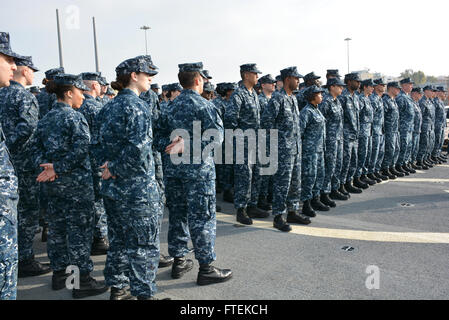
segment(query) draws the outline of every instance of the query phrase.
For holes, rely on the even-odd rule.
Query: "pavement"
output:
[[[272,227],[272,218],[255,220],[254,226],[243,226],[235,222],[233,205],[222,202],[222,195],[216,196],[223,212],[217,213],[216,267],[233,269],[233,278],[225,283],[201,287],[196,285],[198,264],[195,260],[195,268],[179,280],[170,279],[170,268],[159,269],[157,277],[158,297],[179,300],[386,300],[399,299],[448,300],[449,293],[449,165],[445,164],[404,178],[375,185],[359,195],[353,195],[349,201],[339,202],[337,207],[329,212],[319,213],[310,226],[293,226],[293,232],[283,233]],[[65,289],[58,291],[51,291],[51,274],[35,277],[18,279],[18,300],[72,300],[71,291]],[[42,262],[48,262],[45,243],[41,242],[39,233],[35,240],[36,258]],[[168,213],[166,210],[161,235],[161,252],[167,254]],[[103,279],[105,256],[92,257],[95,264],[94,277]],[[108,300],[108,293],[86,299],[95,300]],[[188,255],[194,260],[193,254]]]

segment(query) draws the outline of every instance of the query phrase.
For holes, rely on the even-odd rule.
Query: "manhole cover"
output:
[[[400,205],[403,207],[414,207],[414,205],[409,203],[401,203]]]
[[[345,246],[341,249],[348,252],[351,252],[355,250],[355,248],[350,246]]]

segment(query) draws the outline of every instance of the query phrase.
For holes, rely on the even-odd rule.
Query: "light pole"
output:
[[[143,26],[141,27],[140,28],[140,29],[145,31],[145,43],[146,55],[148,55],[147,46],[147,30],[152,29],[148,26]]]
[[[347,42],[347,55],[348,71],[348,75],[350,72],[349,53],[349,41],[353,40],[350,38],[345,38],[347,39],[343,40]]]

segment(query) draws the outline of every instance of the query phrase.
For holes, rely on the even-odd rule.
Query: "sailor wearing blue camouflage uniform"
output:
[[[447,162],[441,157],[441,150],[443,145],[444,139],[444,130],[447,124],[446,118],[444,101],[445,99],[445,92],[444,87],[437,87],[436,97],[433,100],[435,108],[435,144],[433,149],[431,158],[434,162],[439,163]]]
[[[374,80],[374,92],[369,96],[373,112],[372,135],[372,146],[370,159],[368,167],[368,178],[379,183],[389,178],[381,173],[383,157],[384,157],[385,146],[384,123],[384,107],[382,97],[386,89],[386,84],[381,77],[380,79]]]
[[[153,139],[152,116],[148,104],[138,97],[143,92],[149,90],[152,76],[156,75],[157,71],[153,70],[144,56],[125,60],[116,67],[117,80],[111,86],[119,91],[118,95],[103,107],[98,116],[100,125],[99,144],[101,148],[97,156],[103,170],[101,190],[107,215],[109,246],[104,273],[107,286],[112,286],[110,300],[121,300],[137,298],[142,300],[153,299],[157,290],[155,281],[160,255],[160,220],[163,213],[160,190],[155,177],[155,169],[152,148]],[[126,290],[130,284],[130,295]]]
[[[303,93],[303,98],[307,101],[307,105],[300,111],[299,118],[300,135],[302,141],[301,190],[301,200],[303,203],[303,214],[313,218],[317,215],[314,210],[323,211],[329,211],[330,207],[321,202],[320,197],[325,174],[324,160],[326,129],[326,121],[317,106],[322,102],[322,93],[324,90],[314,85],[305,89]]]
[[[391,82],[387,84],[387,93],[383,95],[382,99],[384,108],[385,145],[382,166],[382,174],[390,179],[395,179],[398,177],[403,177],[404,174],[396,171],[395,166],[398,159],[400,150],[399,129],[399,108],[395,99],[401,90],[398,82]]]
[[[6,139],[3,133],[2,127],[0,121],[0,300],[15,300],[17,295],[18,246],[17,241],[17,205],[19,196],[18,193],[18,180],[13,166],[10,157],[9,151],[6,145]],[[17,69],[14,58],[21,57],[10,49],[9,33],[4,32],[0,32],[0,88],[9,86],[14,73]]]
[[[422,122],[420,139],[418,155],[418,165],[425,168],[428,167],[428,168],[433,167],[433,163],[430,162],[429,159],[434,146],[435,136],[435,107],[432,101],[435,95],[433,86],[427,86],[423,88],[424,94],[422,98],[419,102],[420,107],[422,115]]]
[[[31,142],[34,167],[44,169],[37,178],[38,182],[45,183],[47,187],[49,232],[47,248],[51,266],[53,270],[52,289],[57,290],[65,288],[65,282],[67,277],[66,268],[70,266],[78,266],[80,273],[80,289],[73,289],[73,298],[80,298],[101,294],[108,289],[104,284],[93,279],[90,274],[93,270],[93,263],[90,256],[93,232],[94,211],[93,213],[94,197],[91,166],[89,154],[90,140],[89,128],[86,120],[80,112],[73,110],[80,107],[84,99],[82,92],[89,89],[82,82],[81,76],[61,74],[55,77],[53,83],[46,89],[57,95],[57,101],[52,108],[39,122]]]
[[[95,99],[103,105],[104,105],[111,100],[106,93],[107,93],[108,86],[109,84],[106,79],[106,78],[99,75],[99,77],[98,81],[101,87],[101,91],[100,94]]]
[[[409,164],[411,156],[414,124],[414,117],[415,113],[413,100],[410,95],[413,88],[413,82],[409,77],[400,81],[402,89],[400,93],[396,98],[396,101],[398,105],[400,118],[399,121],[400,150],[399,158],[396,164],[396,170],[405,174],[416,173],[415,169],[409,168]]]
[[[189,253],[188,241],[191,237],[196,259],[199,263],[200,267],[197,279],[197,285],[204,285],[226,281],[230,279],[232,275],[231,270],[222,270],[211,265],[216,258],[215,249],[216,223],[215,169],[212,149],[208,154],[202,151],[208,142],[195,140],[201,138],[206,130],[214,130],[214,147],[219,146],[223,140],[223,124],[212,103],[201,97],[205,76],[202,72],[203,64],[199,63],[192,63],[180,64],[178,78],[184,89],[181,93],[167,108],[162,110],[155,141],[158,150],[163,153],[164,177],[166,188],[167,205],[169,209],[169,225],[168,238],[169,254],[175,258],[171,274],[172,278],[179,279],[193,268],[193,261],[184,257]],[[183,130],[188,136],[171,138],[174,130]],[[172,160],[180,155],[187,156],[187,160],[175,165]],[[193,130],[196,124],[200,124],[201,133],[200,137],[194,136]],[[193,154],[193,145],[199,144],[201,155]]]
[[[36,97],[39,103],[39,119],[41,119],[50,111],[52,106],[56,101],[56,95],[48,93],[46,89],[44,89],[39,93],[37,97]],[[43,80],[43,84],[46,85],[52,81],[53,81],[55,76],[59,74],[63,74],[64,72],[64,68],[60,67],[61,68],[56,68],[48,70],[45,73],[45,79]]]
[[[98,143],[98,138],[99,124],[96,118],[103,106],[96,98],[101,94],[100,78],[101,78],[100,74],[96,72],[86,72],[81,74],[84,83],[89,90],[83,93],[85,98],[81,107],[77,110],[82,113],[88,123],[91,140],[90,155],[95,199],[94,212],[94,234],[91,255],[105,255],[108,249],[107,238],[107,220],[103,202],[100,194],[101,178],[101,171],[99,168],[100,164],[95,161],[95,149],[99,148]]]
[[[274,227],[284,232],[288,232],[292,230],[288,223],[309,224],[311,223],[310,219],[299,212],[299,207],[301,187],[301,146],[299,112],[296,98],[292,92],[297,89],[301,75],[297,72],[297,67],[290,67],[281,70],[281,78],[283,82],[283,89],[279,92],[274,93],[261,116],[261,127],[267,131],[271,130],[277,130],[277,137],[278,167],[276,172],[273,176],[273,205]],[[282,215],[287,214],[287,222]]]
[[[359,118],[359,99],[356,93],[360,86],[361,80],[359,74],[355,73],[345,75],[345,82],[347,87],[338,98],[342,106],[344,112],[343,125],[344,148],[343,153],[343,161],[340,179],[341,183],[340,192],[346,195],[350,193],[362,193],[362,190],[352,185],[352,181],[357,167],[358,141],[360,127]]]
[[[371,157],[372,145],[372,138],[374,114],[370,98],[369,98],[374,91],[374,83],[372,79],[362,81],[361,86],[361,93],[359,97],[360,114],[359,112],[360,128],[358,142],[358,162],[357,169],[354,180],[354,185],[359,188],[366,189],[368,185],[373,185],[378,182],[367,177]]]
[[[412,149],[411,156],[412,168],[416,170],[420,170],[424,169],[424,168],[416,164],[419,148],[419,143],[421,131],[422,123],[422,115],[421,110],[419,106],[419,101],[423,95],[423,91],[421,87],[416,87],[412,89],[411,96],[414,102],[414,109],[415,113],[414,118],[414,125],[412,143]]]
[[[316,73],[312,72],[304,76],[304,82],[303,86],[296,95],[296,96],[298,103],[299,111],[301,111],[307,104],[308,103],[304,97],[303,93],[305,89],[313,85],[320,86],[319,81],[318,81],[321,77],[314,74]]]
[[[39,70],[33,65],[32,58],[28,56],[15,58],[17,69],[14,73],[14,81],[10,81],[10,86],[0,89],[0,110],[2,127],[6,140],[6,144],[11,154],[11,159],[17,173],[19,184],[18,223],[19,277],[37,276],[51,271],[49,267],[41,264],[34,258],[33,241],[39,222],[39,186],[35,179],[35,170],[30,161],[30,148],[28,144],[30,138],[37,126],[39,109],[37,99],[24,87],[33,83],[34,73]]]
[[[338,77],[328,79],[326,86],[327,94],[324,95],[322,103],[318,107],[320,111],[326,119],[325,158],[325,174],[322,191],[321,202],[331,207],[337,206],[332,200],[348,201],[349,197],[339,192],[340,186],[340,177],[342,165],[343,149],[343,110],[338,97],[342,92],[345,85]]]
[[[242,79],[242,84],[232,95],[228,107],[225,112],[224,123],[226,129],[240,130],[244,132],[247,130],[253,131],[256,135],[260,125],[260,106],[257,94],[253,87],[257,84],[258,76],[261,72],[257,69],[256,64],[245,64],[240,66],[240,71]],[[258,200],[259,168],[257,164],[250,162],[251,158],[256,158],[257,154],[249,155],[249,144],[252,143],[243,137],[243,133],[236,135],[237,140],[244,139],[244,156],[235,154],[236,159],[240,157],[244,159],[244,164],[234,163],[234,176],[235,180],[234,187],[234,205],[237,210],[237,222],[248,225],[252,224],[251,218],[265,218],[269,216],[268,212],[257,208]],[[254,142],[250,149],[254,149],[256,143]],[[226,141],[225,144],[230,143],[230,141]]]

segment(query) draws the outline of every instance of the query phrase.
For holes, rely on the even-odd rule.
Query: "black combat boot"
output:
[[[289,211],[287,217],[287,221],[288,223],[305,225],[309,225],[311,222],[310,218],[306,216],[303,214],[292,211]]]
[[[396,171],[401,173],[405,175],[405,176],[409,176],[411,174],[408,171],[404,170],[402,166],[398,164],[395,167]]]
[[[373,173],[370,174],[369,173],[367,177],[372,180],[376,182],[377,183],[381,183],[383,180],[379,177],[378,177]]]
[[[217,283],[221,283],[227,281],[232,278],[232,271],[229,269],[220,269],[216,267],[209,265],[200,265],[200,268],[198,274],[197,280],[197,284],[201,286],[213,284]]]
[[[124,288],[123,289],[119,289],[114,287],[111,287],[110,301],[111,300],[137,300],[137,298],[133,296],[132,296],[130,292]]]
[[[353,179],[353,185],[358,188],[363,189],[368,189],[369,187],[369,185],[368,184],[361,181],[360,178],[361,177],[357,177]]]
[[[416,174],[416,170],[413,169],[410,164],[406,164],[402,167],[409,172],[411,174]]]
[[[329,194],[323,193],[322,193],[320,197],[320,199],[321,203],[328,207],[333,208],[337,207],[337,204],[329,198]]]
[[[160,254],[159,264],[158,267],[161,268],[165,268],[170,266],[173,265],[174,261],[174,258],[170,256],[167,256]]]
[[[382,181],[387,181],[391,178],[389,178],[390,173],[388,173],[388,169],[383,169],[380,171],[375,173],[375,176],[379,177]]]
[[[412,163],[411,166],[413,169],[418,170],[423,170],[422,166],[421,166],[416,163]]]
[[[273,220],[273,227],[283,232],[289,232],[292,230],[291,226],[287,223],[282,214],[278,214],[280,215],[276,215]]]
[[[89,273],[85,275],[81,275],[80,278],[80,288],[78,289],[73,289],[72,293],[72,297],[76,299],[80,299],[86,297],[99,295],[105,292],[109,289],[105,284],[104,281],[98,281],[91,277]]]
[[[313,198],[311,202],[312,208],[317,211],[320,211],[325,212],[330,211],[330,207],[324,204],[320,201],[320,196],[316,196],[318,197]]]
[[[247,209],[247,213],[250,218],[266,218],[270,216],[269,212],[265,211],[254,206],[248,206]]]
[[[223,201],[226,202],[230,203],[234,203],[234,195],[232,191],[233,190],[224,190],[223,195]]]
[[[349,197],[348,198],[348,200],[351,196],[350,193],[346,190],[345,185],[346,184],[341,184],[339,189],[338,192],[339,192],[345,196]]]
[[[371,179],[367,176],[366,175],[362,175],[360,178],[361,181],[371,186],[375,185],[377,182],[377,180],[375,179]]]
[[[399,177],[403,177],[406,175],[401,172],[399,172],[394,168],[396,167],[392,167],[389,169],[390,173],[391,173],[396,176]]]
[[[91,256],[95,256],[106,255],[108,250],[109,250],[109,245],[107,239],[104,237],[99,238],[95,237],[94,237],[91,250]]]
[[[179,279],[184,275],[191,270],[192,270],[194,264],[192,260],[182,257],[180,258],[175,258],[172,266],[171,277],[174,279]]]
[[[429,167],[422,161],[417,161],[417,166],[422,168],[422,170],[429,170]]]
[[[248,216],[246,209],[247,208],[239,208],[237,211],[236,217],[237,221],[245,225],[252,225],[253,223],[252,219]]]
[[[309,217],[316,217],[316,213],[312,207],[311,204],[311,200],[306,200],[305,202],[304,200],[302,211],[303,214]]]
[[[266,197],[264,196],[260,196],[259,198],[257,207],[262,210],[267,211],[271,211],[272,209],[272,205],[269,203],[268,202]]]
[[[50,264],[42,264],[33,258],[27,260],[19,261],[18,266],[18,278],[32,277],[41,275],[49,273],[52,271],[49,265]]]
[[[71,275],[64,270],[59,270],[61,271],[53,271],[52,280],[52,290],[60,290],[66,288],[66,279]]]
[[[345,185],[346,190],[350,193],[357,194],[361,194],[363,192],[362,189],[356,187],[352,185],[351,181],[348,181]]]
[[[345,201],[349,200],[349,197],[341,193],[337,190],[332,190],[332,191],[329,196],[331,198],[329,199],[336,200]]]

